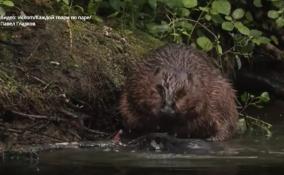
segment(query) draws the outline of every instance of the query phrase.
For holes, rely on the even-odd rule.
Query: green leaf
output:
[[[267,16],[272,19],[275,19],[279,17],[279,15],[278,11],[274,10],[269,10]]]
[[[231,22],[223,22],[222,25],[222,29],[226,31],[232,31],[234,28],[234,24]]]
[[[183,2],[183,0],[161,0],[159,1],[165,4],[171,8],[179,8],[184,7]]]
[[[182,36],[178,33],[174,33],[170,34],[173,36],[173,41],[176,43],[181,43],[182,41]]]
[[[199,7],[200,10],[205,12],[209,12],[209,8],[207,7]]]
[[[239,19],[243,18],[245,14],[245,11],[241,8],[237,8],[239,9],[235,9],[232,14],[233,18],[238,20]]]
[[[250,29],[244,25],[240,22],[237,22],[234,24],[237,29],[241,34],[246,35],[250,35]]]
[[[151,24],[147,24],[146,26],[150,33],[154,34],[155,35],[160,34],[158,33],[163,33],[169,31],[170,28],[168,24],[161,24],[149,23]]]
[[[210,14],[213,15],[218,15],[219,14],[217,10],[212,8],[210,10]]]
[[[97,22],[100,23],[104,22],[102,21],[104,20],[100,17],[96,15],[92,16],[92,19]]]
[[[270,101],[270,97],[268,92],[264,92],[259,96],[259,100],[260,99],[262,103],[266,103]]]
[[[67,5],[69,5],[69,0],[61,0]]]
[[[274,35],[270,36],[271,40],[277,45],[279,44],[279,42],[278,38]]]
[[[263,6],[261,0],[254,0],[253,3],[256,7],[262,7]]]
[[[213,0],[212,6],[212,10],[218,12],[220,14],[229,15],[231,11],[231,6],[230,2],[229,2],[226,0],[215,0],[214,2]]]
[[[250,35],[254,37],[258,37],[262,35],[262,31],[256,30],[257,29],[253,29],[251,30],[250,31]]]
[[[243,103],[247,103],[245,102],[247,101],[249,97],[248,98],[248,93],[246,92],[244,92],[241,96],[240,98]]]
[[[205,17],[206,20],[209,21],[212,19],[212,16],[208,14],[206,14]]]
[[[180,8],[179,10],[178,8],[178,14],[182,17],[188,17],[190,15],[190,11],[188,9],[184,8]]]
[[[182,0],[184,7],[188,8],[192,8],[197,6],[198,3],[197,0]]]
[[[211,18],[212,16],[212,21],[217,24],[222,24],[225,20],[219,15],[212,15]]]
[[[216,48],[217,50],[218,55],[222,55],[223,53],[222,47],[219,43]]]
[[[112,8],[118,11],[120,11],[121,6],[122,8],[122,3],[124,3],[119,0],[109,0],[109,3]]]
[[[279,28],[284,27],[284,18],[283,17],[279,17],[276,21],[277,27]]]
[[[252,12],[246,12],[245,16],[247,20],[251,22],[252,20],[253,22],[253,17],[251,13]]]
[[[252,103],[251,105],[259,109],[262,109],[263,107],[263,106]]]
[[[180,21],[176,23],[176,27],[180,27],[186,30],[187,31],[191,31],[193,29],[193,25],[187,21]]]
[[[2,4],[6,6],[13,7],[14,5],[15,4],[11,1],[3,1]]]
[[[207,52],[211,50],[213,47],[213,45],[211,41],[208,37],[204,36],[200,36],[202,37],[198,37],[196,41],[199,47],[201,47],[201,49]]]
[[[5,15],[5,11],[0,5],[0,16],[4,16]]]
[[[152,9],[156,9],[157,7],[157,0],[148,0],[148,3]]]
[[[186,31],[182,31],[181,33],[186,36],[190,37],[190,34]]]
[[[90,0],[88,4],[87,9],[88,14],[96,14],[96,7],[97,7],[95,2],[93,1],[95,0]],[[81,12],[84,12],[84,8],[83,11]],[[79,7],[83,8],[80,6],[79,6]]]
[[[112,18],[118,16],[120,12],[116,11],[115,12],[107,16],[108,18]]]
[[[263,44],[267,44],[270,43],[271,40],[269,38],[262,36],[254,38],[252,40],[255,44],[259,45]]]
[[[235,56],[238,69],[239,71],[241,69],[242,65],[242,63],[240,57],[237,55]]]
[[[231,16],[225,16],[225,19],[229,21],[232,21],[233,20]]]

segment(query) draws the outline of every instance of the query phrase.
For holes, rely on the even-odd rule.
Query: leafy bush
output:
[[[264,104],[268,103],[270,101],[270,97],[268,92],[263,92],[258,96],[256,96],[247,92],[243,93],[240,97],[240,98],[243,108],[244,111],[247,107],[252,106],[259,108],[262,108]]]
[[[271,44],[276,47],[284,43],[284,39],[280,39],[283,34],[279,35],[284,26],[284,0],[182,0],[90,0],[86,1],[70,0],[56,0],[55,2],[65,14],[79,14],[92,15],[94,21],[99,22],[106,18],[114,18],[119,21],[125,27],[137,27],[159,38],[178,43],[184,42],[211,54],[216,58],[221,68],[227,63],[236,63],[241,69],[242,63],[240,58],[250,58],[253,54],[256,46]],[[0,0],[0,15],[4,15],[6,10],[10,7],[13,7],[16,0]]]
[[[125,26],[129,26],[138,27],[148,32],[157,37],[179,43],[184,42],[216,55],[221,66],[223,61],[235,61],[240,69],[241,65],[240,57],[251,57],[256,46],[271,43],[275,45],[279,44],[278,37],[270,34],[274,30],[278,30],[284,26],[284,0],[253,0],[251,1],[241,0],[152,0],[90,0],[88,3],[88,14],[91,14],[97,18],[98,13],[105,17],[113,17],[121,19],[121,23]]]
[[[284,27],[284,2],[280,0],[271,0],[273,5],[273,9],[269,10],[267,14],[268,17],[272,19],[274,19],[275,23],[277,27],[277,28],[281,28]]]

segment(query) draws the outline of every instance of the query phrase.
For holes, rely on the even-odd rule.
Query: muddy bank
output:
[[[0,148],[4,145],[7,149],[24,144],[36,144],[88,140],[94,140],[100,137],[106,137],[113,133],[120,124],[116,108],[117,99],[125,78],[125,74],[134,62],[150,50],[162,45],[161,42],[139,31],[127,31],[103,25],[97,25],[86,22],[54,22],[42,23],[36,27],[30,27],[12,30],[4,30],[2,34],[6,36],[8,42],[0,42],[0,134]]]

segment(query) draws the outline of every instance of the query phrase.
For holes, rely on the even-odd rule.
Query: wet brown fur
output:
[[[195,49],[187,46],[174,44],[169,44],[156,50],[145,58],[144,60],[137,64],[132,73],[127,79],[124,91],[122,94],[120,104],[120,111],[126,126],[133,134],[143,134],[151,132],[167,132],[175,134],[179,137],[206,138],[212,141],[220,141],[225,140],[231,137],[235,131],[238,118],[238,114],[235,102],[235,93],[230,84],[221,74],[219,70],[214,66],[208,57]],[[174,110],[174,117],[164,117],[160,112],[167,101]]]

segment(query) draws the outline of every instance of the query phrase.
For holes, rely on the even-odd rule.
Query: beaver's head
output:
[[[157,115],[164,117],[173,117],[183,115],[191,111],[194,107],[195,95],[192,93],[195,93],[196,89],[192,83],[193,83],[190,73],[177,69],[171,68],[163,69],[157,69],[154,74],[155,78],[155,89],[159,96],[158,96],[160,103]]]

